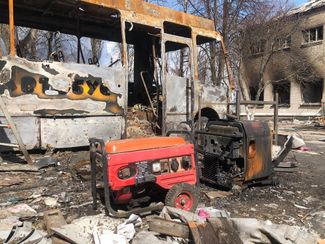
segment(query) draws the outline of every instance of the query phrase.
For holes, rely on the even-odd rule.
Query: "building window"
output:
[[[273,48],[275,51],[289,49],[291,46],[291,36],[290,36],[283,38],[279,38],[275,40]]]
[[[309,104],[311,105],[316,104],[320,104],[322,99],[323,90],[323,86],[324,82],[323,79],[319,79],[319,80],[311,82],[305,82],[301,83],[300,87],[303,100],[303,104],[307,105]]]
[[[251,55],[256,55],[264,53],[266,49],[266,40],[263,39],[251,45],[250,50]]]
[[[291,85],[289,81],[282,81],[284,82],[274,83],[273,86],[273,93],[275,98],[275,94],[278,93],[279,95],[279,106],[285,107],[289,107],[290,105],[290,95]]]
[[[303,44],[313,43],[317,42],[321,42],[323,39],[323,26],[318,27],[304,30],[303,33],[303,39],[304,43]]]

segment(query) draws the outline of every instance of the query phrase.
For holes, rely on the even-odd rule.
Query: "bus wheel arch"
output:
[[[219,114],[216,112],[217,111],[209,107],[206,107],[201,109],[201,118],[205,117],[206,119],[207,117],[208,121],[216,120],[220,119]],[[199,115],[199,111],[198,111],[195,116],[194,118],[194,122],[198,121]]]

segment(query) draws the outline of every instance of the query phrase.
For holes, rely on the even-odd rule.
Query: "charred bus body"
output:
[[[203,115],[216,119],[225,106],[218,104],[221,95],[211,87],[204,89],[198,78],[198,44],[223,41],[220,34],[216,32],[212,21],[148,3],[140,0],[130,1],[126,0],[116,1],[111,0],[99,1],[92,0],[70,1],[45,1],[35,0],[27,1],[15,0],[13,6],[15,25],[74,35],[78,38],[78,63],[52,62],[47,61],[37,62],[17,57],[1,57],[0,64],[1,80],[0,91],[20,130],[21,135],[28,149],[39,148],[68,148],[88,145],[88,138],[93,137],[105,139],[118,139],[126,136],[127,114],[128,105],[144,103],[155,110],[154,115],[159,132],[163,134],[167,131],[176,127],[180,122],[191,121],[198,116],[199,109],[203,111]],[[101,67],[85,64],[80,41],[83,36],[120,43],[120,67]],[[170,52],[186,49],[188,69],[181,74],[176,74],[168,71],[173,69],[168,63]],[[0,0],[0,22],[9,23],[8,0]],[[130,61],[128,49],[131,44],[134,50],[134,61]],[[55,55],[61,61],[65,58],[61,51]],[[9,141],[14,140],[10,134],[2,134]]]

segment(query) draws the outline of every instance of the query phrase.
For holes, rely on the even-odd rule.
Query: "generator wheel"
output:
[[[195,211],[198,205],[199,199],[199,195],[195,187],[186,183],[179,183],[181,184],[174,185],[167,193],[165,199],[165,205],[181,209],[188,211],[193,212]]]

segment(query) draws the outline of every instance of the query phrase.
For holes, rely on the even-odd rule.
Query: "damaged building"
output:
[[[280,17],[262,24],[252,30],[248,29],[244,37],[245,42],[244,47],[245,53],[241,72],[244,82],[244,96],[252,100],[269,101],[275,100],[275,94],[278,93],[279,97],[279,116],[284,117],[311,117],[321,115],[321,107],[325,97],[324,83],[325,81],[325,47],[324,36],[325,14],[325,1],[319,0],[314,0],[291,10],[284,14],[284,17]],[[255,110],[255,116],[268,116],[273,115],[273,107],[266,105],[259,105]]]

